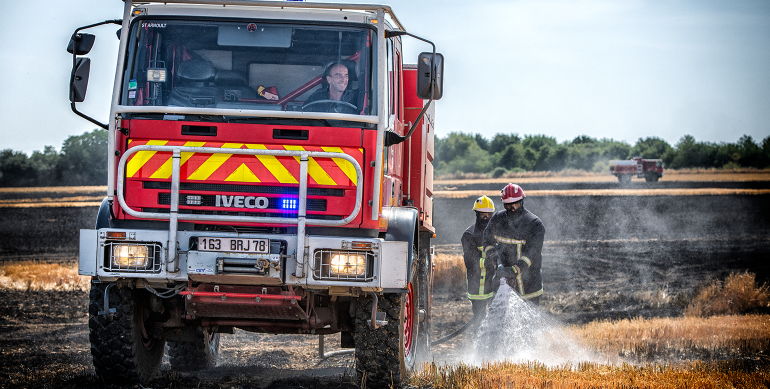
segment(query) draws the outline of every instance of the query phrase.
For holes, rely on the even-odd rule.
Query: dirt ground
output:
[[[547,228],[543,270],[545,292],[541,308],[564,324],[581,324],[597,319],[680,316],[695,289],[734,272],[752,271],[760,282],[770,282],[770,195],[746,196],[597,196],[583,197],[547,196],[527,198],[524,205],[542,218]],[[0,387],[105,387],[93,374],[88,339],[87,292],[11,291],[0,291]],[[318,336],[264,335],[238,331],[233,335],[223,335],[218,367],[193,374],[170,372],[167,363],[152,387],[281,388],[355,388],[353,355],[318,358]],[[79,228],[92,228],[96,207],[50,208],[0,208],[0,262],[31,258],[54,261],[75,261]],[[459,254],[459,236],[472,221],[472,212],[455,211],[467,209],[473,198],[437,198],[435,204],[438,253]],[[471,316],[470,304],[460,289],[436,291],[432,318],[434,340],[446,335],[463,325]],[[437,361],[460,361],[471,338],[462,335],[433,349]],[[326,352],[338,350],[339,335],[325,337]],[[752,182],[751,188],[770,188],[767,182]],[[724,187],[740,186],[729,182]]]

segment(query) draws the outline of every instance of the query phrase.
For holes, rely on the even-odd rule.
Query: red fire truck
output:
[[[172,0],[154,3],[143,0],[125,0],[124,17],[76,29],[68,49],[73,56],[70,97],[73,112],[109,131],[109,190],[98,212],[95,228],[80,232],[79,274],[92,276],[89,312],[91,350],[96,374],[107,381],[148,382],[157,375],[166,347],[173,370],[196,370],[216,364],[220,334],[242,330],[262,333],[341,334],[341,347],[354,349],[358,378],[371,387],[400,386],[418,360],[429,359],[433,221],[432,172],[435,101],[442,97],[443,59],[431,42],[408,33],[389,6],[242,0]],[[80,31],[104,24],[119,24],[120,47],[110,114],[106,124],[77,109],[85,98],[91,61],[86,57],[96,37]],[[401,37],[410,36],[430,44],[434,49],[419,55],[416,65],[403,65]]]
[[[657,182],[664,174],[663,160],[659,159],[644,159],[641,157],[635,157],[630,160],[620,161],[614,161],[610,168],[610,173],[616,176],[620,183],[629,183],[634,175],[639,178],[643,178],[648,182]]]

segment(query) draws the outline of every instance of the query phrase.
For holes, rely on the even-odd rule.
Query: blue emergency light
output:
[[[297,210],[298,208],[298,199],[282,199],[281,204],[281,208],[284,210]],[[297,0],[286,0],[289,1],[299,1]]]

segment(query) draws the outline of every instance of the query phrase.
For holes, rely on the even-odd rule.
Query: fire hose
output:
[[[441,344],[454,338],[466,331],[468,329],[472,327],[473,323],[477,320],[478,316],[475,316],[472,318],[462,326],[450,334],[434,341],[429,343],[431,347]],[[323,352],[323,344],[324,346],[323,335],[319,339],[319,356],[323,359],[329,358],[334,356],[343,355],[353,354],[355,350],[353,349],[348,349],[338,350],[326,353]]]
[[[468,329],[472,327],[472,324],[476,322],[476,321],[479,316],[474,316],[467,322],[461,327],[452,333],[448,335],[429,343],[431,347],[435,346],[450,340],[454,338],[464,332]]]

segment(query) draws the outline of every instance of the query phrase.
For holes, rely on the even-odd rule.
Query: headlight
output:
[[[360,253],[338,253],[332,255],[331,260],[330,272],[332,276],[351,277],[359,277],[365,275],[366,265],[366,260],[364,254]]]
[[[338,281],[369,281],[373,275],[372,272],[375,255],[370,251],[342,250],[335,250],[319,249],[314,251],[314,265],[313,274],[315,279]]]
[[[112,257],[111,261],[113,266],[120,268],[146,268],[148,263],[148,251],[147,246],[139,245],[115,244],[112,249]]]
[[[108,241],[104,243],[104,270],[111,272],[159,273],[161,270],[161,253],[162,245],[157,242],[134,242],[130,243],[123,241],[118,242],[112,241]]]

